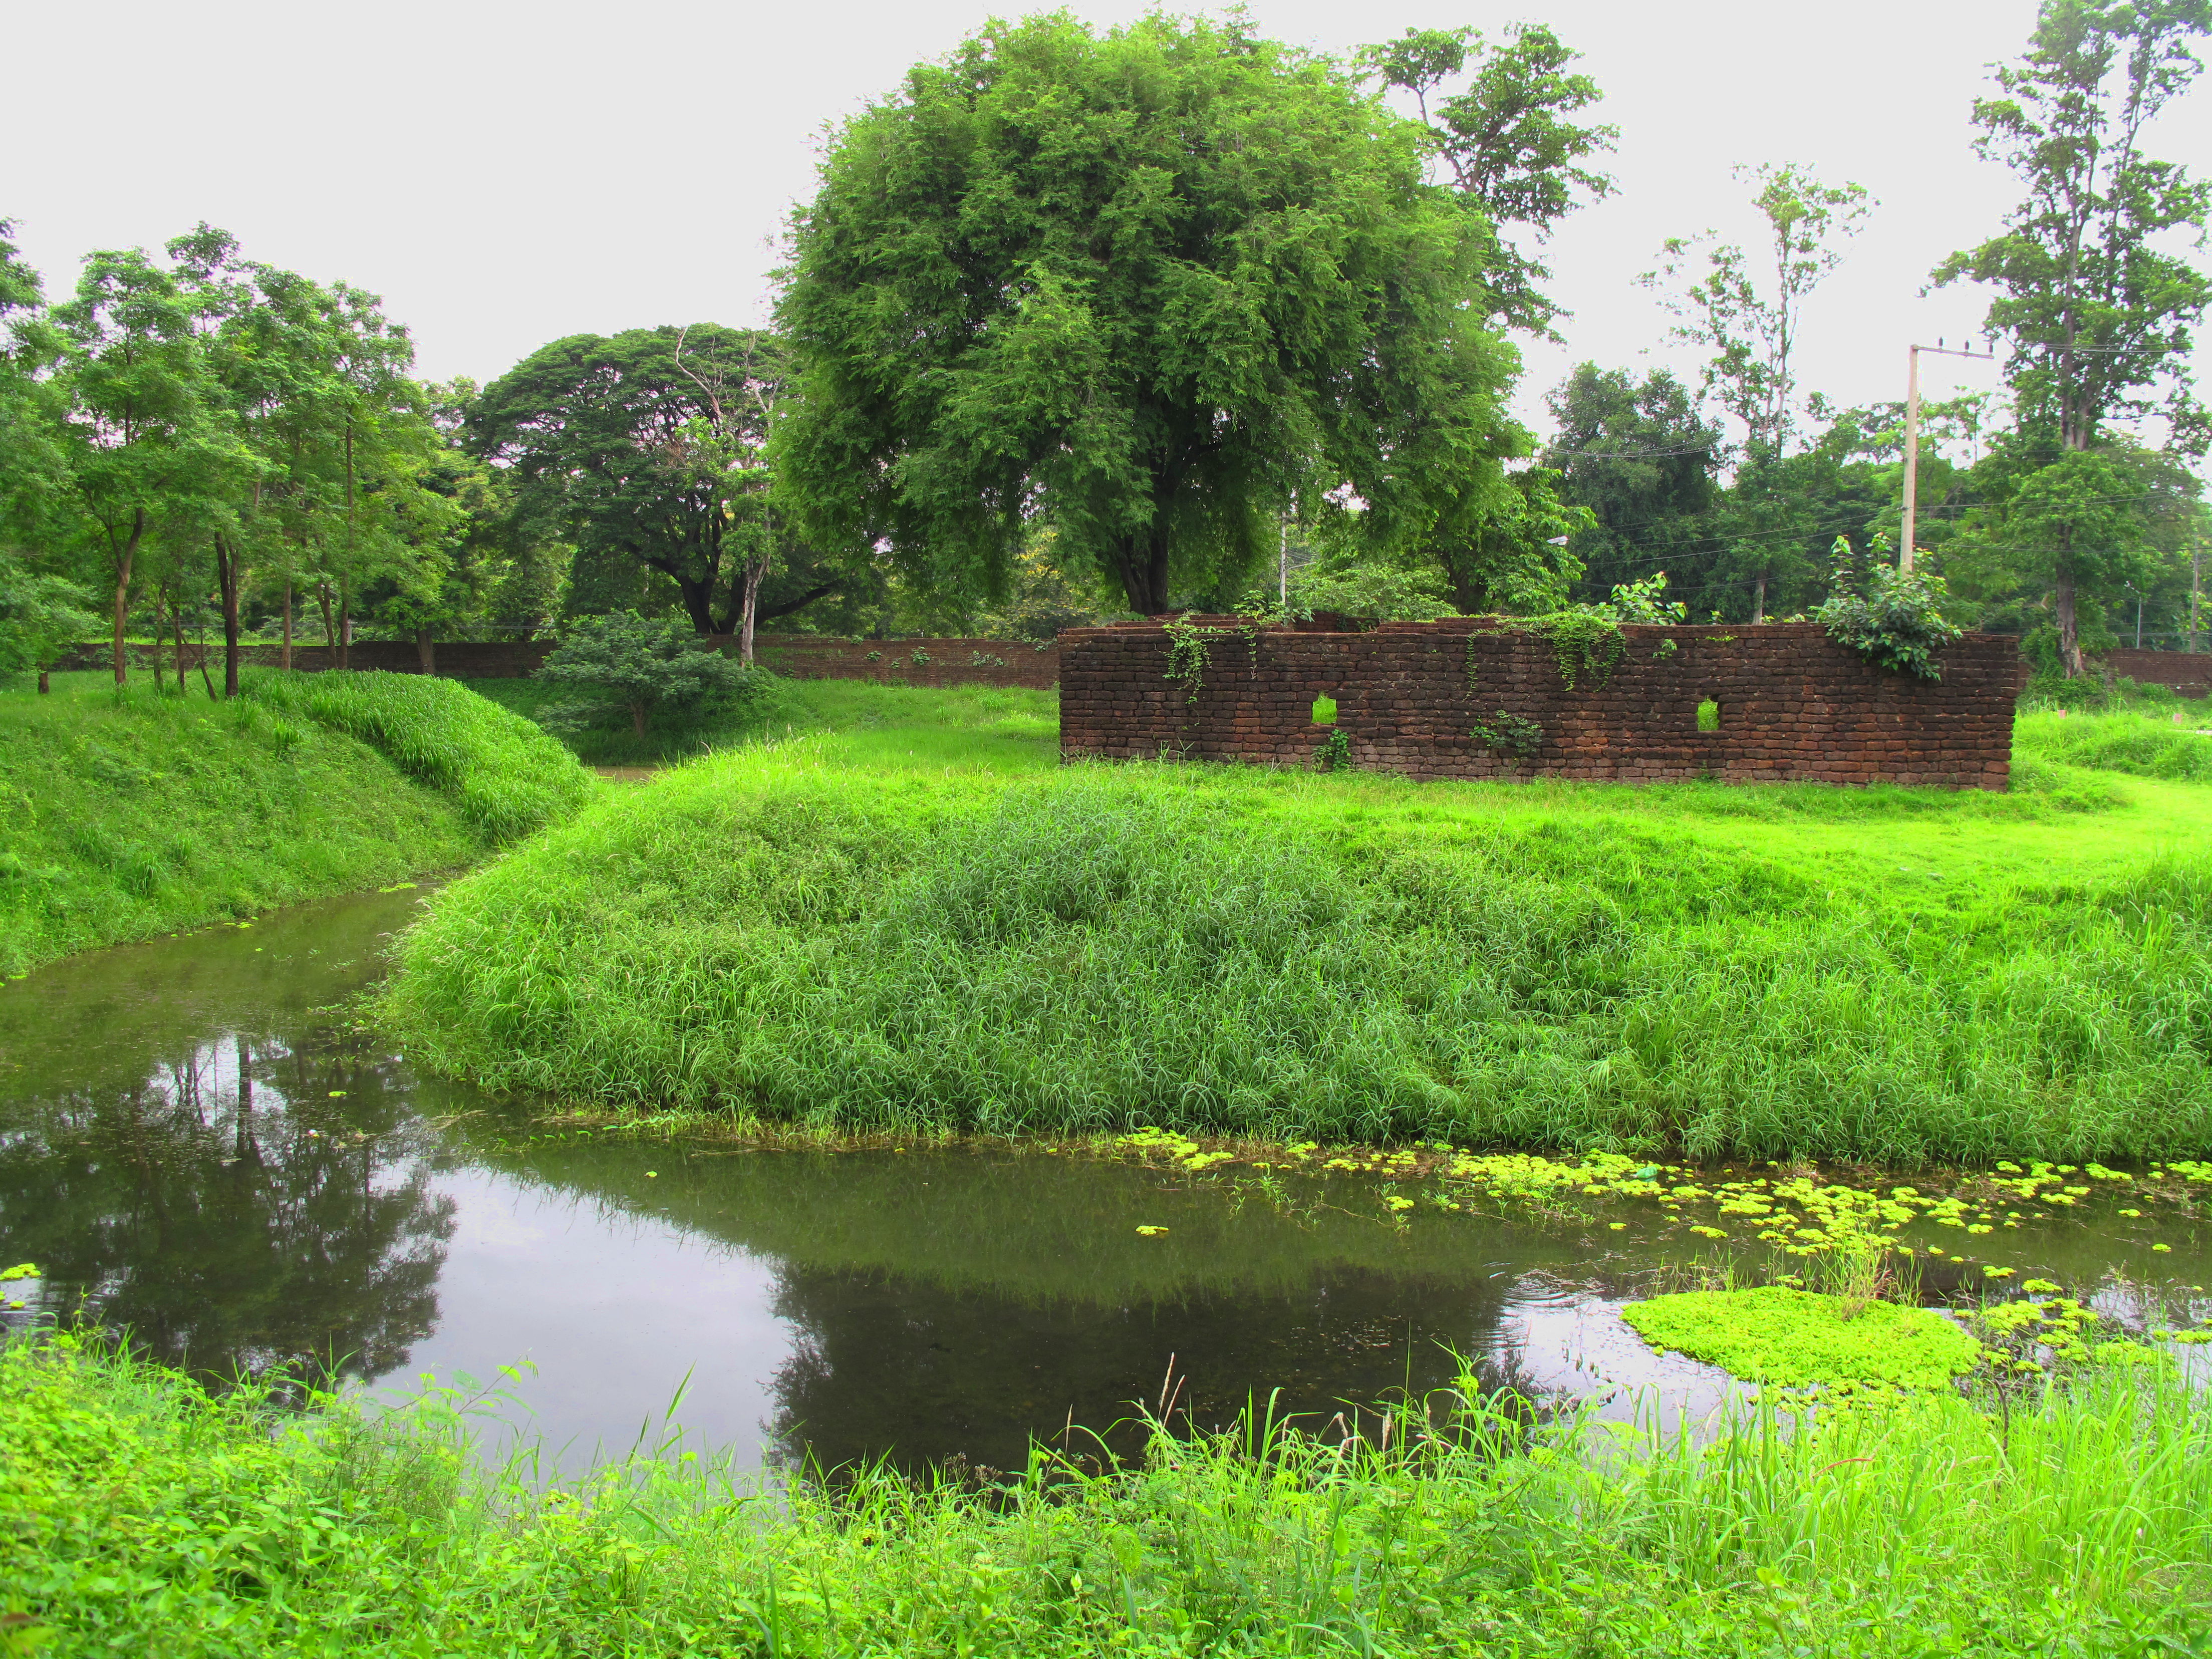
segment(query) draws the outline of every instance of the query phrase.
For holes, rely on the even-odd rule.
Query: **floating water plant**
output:
[[[1960,1327],[1935,1311],[1881,1302],[1868,1303],[1854,1317],[1846,1317],[1846,1299],[1779,1285],[1739,1290],[1691,1291],[1661,1296],[1623,1308],[1623,1317],[1650,1345],[1719,1366],[1741,1379],[1791,1386],[1870,1382],[1913,1389],[1938,1389],[1974,1368],[1980,1346]]]

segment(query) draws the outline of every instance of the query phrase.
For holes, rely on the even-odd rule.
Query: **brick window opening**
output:
[[[1315,697],[1311,710],[1311,721],[1316,726],[1334,726],[1337,722],[1338,706],[1334,699],[1324,694]]]
[[[1717,700],[1708,698],[1699,702],[1696,710],[1697,729],[1702,732],[1717,732],[1720,728],[1720,709]]]

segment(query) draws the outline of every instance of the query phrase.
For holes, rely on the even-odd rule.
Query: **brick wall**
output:
[[[1185,685],[1166,678],[1170,641],[1158,623],[1124,624],[1061,633],[1061,745],[1064,757],[1152,757],[1164,751],[1201,758],[1303,766],[1329,733],[1310,720],[1314,698],[1333,696],[1354,765],[1424,778],[1556,778],[1639,782],[1711,775],[1731,781],[1809,781],[2005,788],[2009,767],[2018,640],[1969,634],[1942,653],[1943,679],[1935,684],[1881,671],[1831,641],[1819,625],[1624,628],[1627,651],[1607,683],[1567,691],[1550,641],[1471,619],[1387,625],[1370,634],[1264,631],[1214,637],[1194,705]],[[1543,738],[1530,759],[1494,752],[1470,737],[1471,724],[1502,710],[1539,724]],[[1718,730],[1698,730],[1698,703],[1717,702]],[[1227,629],[1237,619],[1194,619]]]
[[[756,637],[756,659],[777,672],[800,678],[838,678],[896,681],[918,685],[981,684],[1048,689],[1058,682],[1059,650],[1055,644],[1039,649],[1031,642],[963,638],[890,641],[849,641],[814,636],[762,635]],[[549,641],[439,641],[434,647],[436,672],[458,678],[526,678],[537,670],[553,645]],[[353,669],[418,672],[422,669],[417,647],[411,641],[356,641],[348,658]],[[295,646],[294,668],[312,673],[336,665],[337,653],[325,646]],[[55,665],[59,668],[98,670],[110,664],[110,647],[86,646]],[[256,643],[241,647],[241,661],[268,666],[282,663],[282,646]],[[150,668],[152,647],[132,644],[125,648],[134,665]],[[219,672],[222,649],[218,642],[205,647],[209,664]],[[187,667],[196,672],[201,647],[187,644]],[[161,654],[166,669],[173,668],[173,649],[165,646]],[[917,649],[926,653],[927,662],[914,662]]]
[[[2102,653],[2098,660],[2119,678],[2167,685],[2186,697],[2212,697],[2212,654],[2122,648]]]
[[[800,678],[870,679],[929,686],[974,684],[1048,689],[1059,682],[1060,648],[1049,643],[1041,648],[1029,641],[967,638],[855,641],[800,635],[760,635],[756,640],[756,659],[777,672]],[[913,660],[917,649],[926,654],[926,662]]]

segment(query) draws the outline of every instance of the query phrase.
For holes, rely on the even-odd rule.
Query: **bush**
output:
[[[243,681],[241,695],[257,704],[347,732],[384,753],[404,772],[453,797],[464,817],[478,833],[495,842],[512,841],[568,815],[590,798],[593,781],[568,750],[536,726],[447,678],[390,672],[334,671],[314,674],[252,670]]]
[[[1831,639],[1889,671],[1939,681],[1942,673],[1935,653],[1960,635],[1963,630],[1942,617],[1939,608],[1948,594],[1942,579],[1924,566],[1910,572],[1879,562],[1871,569],[1864,592],[1858,590],[1848,562],[1849,542],[1839,537],[1837,547],[1838,560],[1830,596],[1814,613],[1814,620],[1824,625]]]
[[[582,724],[588,724],[594,705],[617,705],[632,721],[635,738],[642,740],[653,712],[663,706],[683,714],[696,714],[714,700],[743,702],[750,672],[673,617],[649,620],[628,611],[578,619],[538,669],[537,677],[586,693]]]

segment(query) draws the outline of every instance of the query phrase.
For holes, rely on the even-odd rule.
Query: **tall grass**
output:
[[[2063,714],[2055,712],[2023,712],[2015,721],[2015,751],[2036,759],[2173,781],[2212,782],[2212,738],[2203,730],[2212,726],[2212,703],[2185,704],[2179,725],[2170,714],[2124,711]]]
[[[1044,1449],[985,1498],[952,1478],[915,1485],[871,1469],[767,1500],[671,1434],[572,1482],[543,1482],[526,1455],[488,1473],[474,1462],[466,1402],[440,1394],[380,1419],[339,1404],[299,1421],[275,1418],[249,1389],[211,1398],[185,1378],[63,1340],[0,1352],[0,1600],[53,1652],[677,1655],[1298,1655],[1450,1652],[1540,1656],[2142,1654],[2191,1650],[2212,1584],[2212,1419],[2170,1373],[2135,1366],[2055,1386],[1998,1419],[1948,1394],[1801,1424],[1768,1401],[1693,1435],[1532,1423],[1526,1411],[1462,1390],[1330,1426],[1277,1423],[1262,1401],[1222,1434],[1155,1432],[1138,1466],[1079,1462],[1085,1441]]]
[[[255,703],[349,733],[387,755],[402,771],[453,797],[465,819],[489,841],[517,839],[578,808],[592,793],[592,780],[567,750],[530,722],[449,679],[370,671],[307,674],[258,670],[246,676],[242,694]]]
[[[2212,1134],[2212,858],[2193,852],[2084,882],[2034,876],[1936,890],[1877,874],[1898,826],[1873,825],[1876,861],[1853,866],[1785,825],[1754,851],[1736,827],[1563,793],[1529,810],[1489,810],[1498,795],[1189,767],[1074,769],[1042,781],[874,776],[812,763],[804,747],[695,763],[630,800],[605,805],[447,890],[409,939],[385,1009],[419,1060],[491,1083],[619,1102],[744,1106],[823,1125],[1012,1132],[1162,1126],[1291,1139],[1400,1139],[1915,1162],[2200,1154]]]
[[[197,696],[158,696],[143,683],[118,697],[103,675],[57,675],[52,696],[4,691],[0,698],[0,970],[14,973],[66,952],[257,914],[281,904],[389,882],[410,873],[467,862],[483,843],[447,800],[403,777],[388,761],[353,738],[250,701],[216,706]]]

